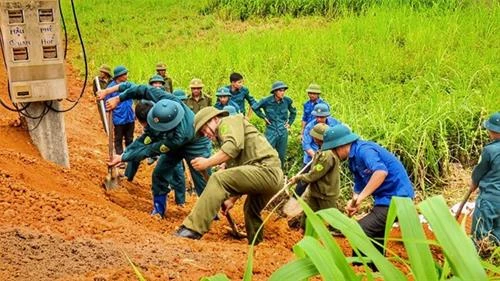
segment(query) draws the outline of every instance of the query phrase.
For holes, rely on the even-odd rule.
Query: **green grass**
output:
[[[87,0],[76,2],[77,9],[92,71],[102,63],[113,65],[124,64],[130,69],[130,79],[139,83],[144,82],[154,73],[154,65],[159,61],[167,63],[175,87],[187,88],[188,81],[195,77],[202,78],[208,91],[212,93],[220,86],[228,83],[228,76],[233,70],[242,73],[252,94],[257,98],[266,96],[273,81],[282,79],[289,85],[288,95],[293,98],[301,116],[301,105],[306,99],[305,88],[312,82],[319,83],[324,91],[323,97],[332,105],[333,116],[345,123],[364,138],[376,141],[400,156],[417,187],[423,196],[436,191],[433,187],[441,185],[451,162],[458,161],[469,166],[475,162],[487,138],[480,125],[489,114],[500,109],[499,89],[500,53],[500,6],[496,1],[475,1],[455,9],[434,5],[421,5],[416,9],[414,3],[433,3],[429,1],[404,1],[400,4],[366,6],[360,15],[346,14],[332,19],[316,16],[293,17],[287,14],[281,17],[251,17],[245,22],[227,20],[217,12],[205,14],[200,13],[209,1],[105,1]],[[292,129],[287,166],[291,175],[300,166],[302,155],[298,140],[300,119],[298,117]],[[81,70],[83,65],[77,48],[74,28],[69,24],[68,29],[72,43],[71,62]],[[254,116],[252,122],[262,129],[263,123]],[[69,10],[66,3],[64,9],[69,18]]]

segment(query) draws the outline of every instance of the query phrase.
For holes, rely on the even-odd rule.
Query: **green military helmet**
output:
[[[287,90],[288,88],[288,87],[284,82],[280,81],[277,81],[273,83],[271,88],[270,93],[273,94],[276,90],[283,89]]]
[[[157,131],[168,131],[176,127],[180,123],[184,116],[185,111],[180,103],[170,100],[163,99],[157,102],[149,112],[147,118],[148,125],[153,129]]]
[[[311,83],[306,90],[307,93],[321,94],[321,89],[320,85],[313,83]]]
[[[110,78],[112,76],[111,72],[111,68],[110,66],[106,64],[102,64],[99,69],[99,71],[105,73],[109,75]]]
[[[228,96],[232,96],[232,95],[229,90],[229,89],[225,87],[221,87],[217,90],[216,95],[217,97]]]
[[[320,103],[315,105],[311,114],[314,116],[319,117],[327,117],[331,115],[330,110],[328,105],[324,103]]]
[[[161,62],[160,61],[157,65],[156,63],[156,71],[159,71],[166,70],[166,64]]]
[[[484,122],[484,127],[489,130],[498,133],[500,133],[500,112],[497,112],[492,115],[491,115],[489,119]]]
[[[325,132],[328,128],[329,127],[327,124],[323,123],[318,123],[311,129],[310,134],[312,137],[321,140],[323,140],[323,136]]]
[[[165,80],[159,75],[153,75],[149,80],[149,85],[152,85],[152,83],[158,82],[162,83],[163,86],[165,84]]]
[[[180,89],[175,89],[172,94],[174,95],[178,98],[183,101],[187,99],[187,96],[184,90]]]
[[[321,148],[323,151],[336,148],[341,146],[347,144],[351,143],[359,139],[358,135],[354,133],[347,127],[344,125],[340,124],[333,127],[328,127],[324,134],[323,139],[323,144]]]
[[[116,67],[115,68],[113,72],[113,80],[119,77],[128,73],[128,69],[124,66],[120,65]]]
[[[222,110],[224,110],[228,112],[230,116],[235,115],[238,113],[235,107],[230,105],[225,105],[227,106],[224,106]]]
[[[217,116],[221,116],[224,117],[229,115],[229,112],[224,110],[218,110],[217,108],[210,106],[201,109],[201,110],[196,113],[195,118],[195,134],[198,134],[199,130],[208,122],[213,118]]]
[[[194,78],[190,81],[189,88],[203,88],[204,86],[204,85],[201,79],[197,78]]]

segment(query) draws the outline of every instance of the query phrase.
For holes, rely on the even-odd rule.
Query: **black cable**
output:
[[[32,128],[30,129],[28,125],[28,131],[32,131],[39,127],[43,119],[48,113],[50,110],[48,106],[45,106],[41,114],[40,114],[38,118],[31,118],[34,119],[39,119],[38,123]]]
[[[64,36],[65,40],[64,39],[65,44],[64,49],[64,60],[66,60],[67,52],[68,42],[67,35],[67,31],[65,22],[64,15],[62,11],[61,2],[62,1],[58,0],[58,2],[59,10],[63,27],[64,32]]]
[[[81,34],[75,9],[74,2],[75,1],[71,0],[71,4],[72,8],[73,16],[79,39],[82,50],[85,67],[85,77],[82,89],[80,95],[74,103],[74,104],[67,109],[60,110],[58,109],[53,108],[51,105],[47,105],[50,109],[51,110],[55,112],[62,113],[67,112],[73,109],[79,102],[81,98],[82,98],[85,91],[86,86],[88,78],[88,67],[87,58],[86,54],[85,47]]]

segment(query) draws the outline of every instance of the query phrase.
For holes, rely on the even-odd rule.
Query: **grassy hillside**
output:
[[[294,13],[285,13],[280,17],[249,15],[243,21],[231,20],[224,5],[207,10],[215,1],[108,1],[86,0],[76,2],[76,9],[86,46],[90,68],[94,72],[101,62],[112,65],[125,64],[130,70],[130,80],[143,83],[153,74],[155,62],[166,62],[175,87],[187,88],[188,81],[194,77],[201,77],[211,94],[218,87],[228,83],[228,76],[233,71],[242,72],[252,93],[257,99],[267,95],[272,81],[283,80],[290,86],[288,93],[294,100],[301,115],[301,105],[306,99],[305,89],[310,82],[319,83],[323,89],[323,96],[332,106],[334,116],[350,126],[364,138],[377,141],[400,156],[418,187],[424,192],[438,184],[446,173],[450,162],[457,161],[467,164],[474,163],[487,136],[480,126],[485,117],[492,112],[500,109],[500,31],[500,8],[498,2],[479,1],[452,8],[429,4],[418,8],[405,2],[398,5],[366,5],[361,12],[347,12],[327,17],[317,16],[294,17]],[[295,171],[302,158],[297,137],[291,137],[288,167]],[[77,44],[72,44],[71,61],[82,70],[83,66]],[[73,24],[68,24],[68,31],[72,42],[77,42]],[[292,129],[292,136],[298,136],[300,120],[298,118]],[[70,16],[70,7],[65,3],[64,9],[67,22]],[[254,117],[253,122],[262,127],[262,122]]]

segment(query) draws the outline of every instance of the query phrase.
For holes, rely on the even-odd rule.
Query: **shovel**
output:
[[[105,179],[104,184],[104,185],[107,191],[108,190],[116,188],[119,186],[119,177],[118,177],[116,168],[108,166],[108,173]],[[112,117],[112,112],[108,110],[107,114],[108,126],[109,130],[108,139],[109,159],[112,159],[114,154],[114,140],[113,136],[114,128]]]
[[[110,132],[110,131],[107,118],[106,110],[104,102],[104,100],[99,100],[98,102],[97,100],[97,105],[99,113],[103,127],[107,135],[108,134],[109,136]],[[95,84],[98,91],[102,90],[101,89],[99,81],[99,79],[96,75],[95,80]]]
[[[458,220],[462,211],[464,207],[464,206],[468,200],[472,193],[475,189],[475,185],[474,187],[471,183],[471,186],[465,195],[460,204],[458,208],[456,213],[455,214],[455,219]]]

